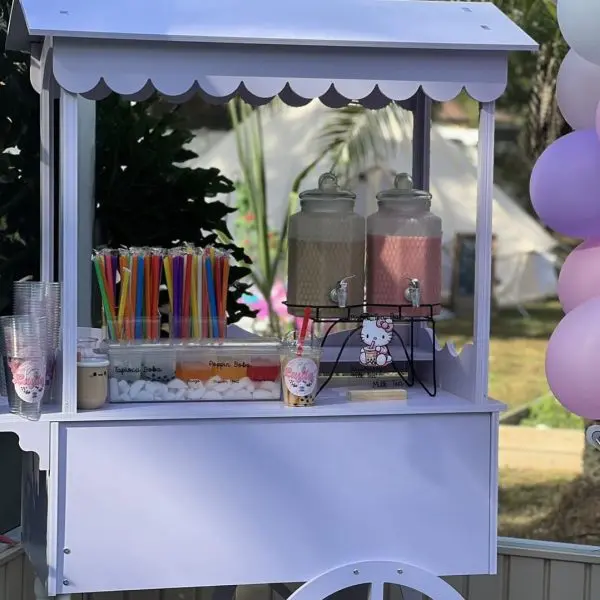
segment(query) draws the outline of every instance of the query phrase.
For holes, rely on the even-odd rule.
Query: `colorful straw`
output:
[[[304,312],[301,328],[297,344],[297,356],[302,356],[304,349],[304,343],[306,338],[311,312],[311,307],[305,307]]]
[[[170,337],[181,339],[221,338],[226,336],[227,306],[227,295],[229,287],[230,254],[214,247],[198,248],[189,245],[168,250],[157,248],[122,248],[118,250],[104,249],[95,252],[92,258],[102,300],[104,317],[110,340],[155,340],[160,336],[159,292],[164,269],[165,281],[169,297],[170,327]]]
[[[102,299],[104,316],[110,340],[125,340],[141,339],[148,340],[157,339],[160,335],[159,292],[162,276],[163,250],[155,248],[123,248],[119,250],[104,249],[95,252],[92,259]]]
[[[229,270],[229,254],[213,247],[203,249],[189,246],[170,249],[164,256],[164,263],[171,316],[170,322],[171,336],[178,339],[205,338],[221,338],[226,336],[226,311]]]

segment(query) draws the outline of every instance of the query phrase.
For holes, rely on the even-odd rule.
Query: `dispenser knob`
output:
[[[593,447],[598,450],[600,450],[600,425],[596,424],[589,426],[586,430],[586,441]]]
[[[348,281],[356,276],[353,275],[348,277],[344,278],[337,282],[336,286],[331,290],[329,295],[332,302],[336,304],[340,308],[346,308],[348,300]]]
[[[415,278],[409,279],[409,284],[405,291],[405,299],[410,302],[413,308],[419,307],[421,302],[420,291],[420,284],[419,280]]]

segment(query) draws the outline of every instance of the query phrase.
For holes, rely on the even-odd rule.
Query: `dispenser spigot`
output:
[[[329,295],[332,302],[336,304],[340,308],[346,308],[348,300],[348,281],[356,276],[352,275],[342,279],[338,281],[335,287],[330,291]]]
[[[405,299],[410,302],[413,308],[417,308],[420,306],[421,300],[420,283],[418,279],[414,278],[409,278],[409,284],[405,291]]]

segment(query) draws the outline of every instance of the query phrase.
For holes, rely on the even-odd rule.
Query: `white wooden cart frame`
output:
[[[0,411],[0,430],[16,432],[28,454],[24,494],[24,538],[39,578],[38,593],[68,599],[72,593],[133,589],[309,581],[292,595],[295,600],[319,599],[348,586],[371,583],[371,598],[381,600],[385,582],[416,589],[436,600],[460,598],[439,576],[496,572],[497,413],[503,406],[487,398],[491,285],[494,103],[506,88],[508,52],[537,50],[537,44],[490,3],[378,0],[256,0],[252,2],[163,0],[15,0],[6,46],[31,54],[31,80],[40,94],[41,152],[42,279],[53,280],[53,251],[58,241],[63,288],[61,405],[34,424]],[[454,98],[464,88],[480,105],[474,344],[461,352],[436,346],[441,391],[436,398],[351,406],[335,402],[293,413],[274,403],[123,406],[90,413],[77,412],[76,351],[82,246],[90,243],[80,216],[90,213],[80,200],[81,98],[99,100],[112,91],[135,101],[157,92],[178,103],[199,92],[212,102],[225,102],[236,94],[257,105],[277,97],[298,107],[317,97],[333,108],[357,99],[368,108],[380,108],[391,100],[406,101],[415,114],[413,172],[417,187],[429,188],[430,103]],[[60,99],[59,239],[54,232],[54,99]],[[155,563],[145,547],[156,535],[166,538],[169,556]],[[164,513],[169,507],[178,512],[171,515],[179,539],[170,539]],[[285,484],[283,492],[267,481],[260,490],[256,480],[270,476]],[[111,544],[110,532],[120,529],[125,535]],[[244,507],[227,502],[237,496],[250,504]],[[141,502],[133,509],[126,504],[129,495]],[[167,475],[173,479],[166,487],[155,480]],[[163,453],[149,460],[155,448]]]

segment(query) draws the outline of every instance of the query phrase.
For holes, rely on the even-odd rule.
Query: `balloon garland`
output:
[[[560,30],[570,48],[560,67],[556,90],[558,106],[564,118],[574,131],[556,140],[539,157],[531,173],[530,194],[533,207],[542,222],[560,234],[584,239],[566,259],[559,276],[558,295],[565,315],[552,334],[547,347],[545,366],[548,383],[557,400],[571,412],[590,420],[600,420],[600,335],[600,36],[597,29],[600,24],[600,3],[589,0],[557,0],[557,13]],[[600,426],[592,426],[587,433],[588,441],[600,447]]]

